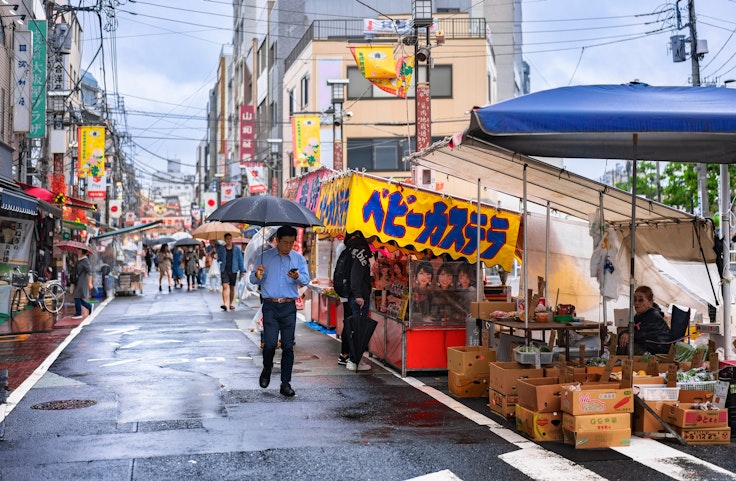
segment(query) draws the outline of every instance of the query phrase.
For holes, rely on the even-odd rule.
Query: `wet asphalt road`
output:
[[[298,395],[292,399],[280,396],[277,367],[268,390],[258,387],[261,362],[257,333],[248,329],[258,300],[248,299],[233,312],[221,312],[219,295],[203,289],[159,294],[152,279],[146,279],[145,295],[113,298],[85,324],[43,376],[6,417],[4,438],[0,443],[0,481],[87,480],[405,480],[422,476],[435,480],[614,479],[732,479],[736,463],[730,446],[677,447],[649,440],[625,453],[609,450],[577,451],[560,443],[535,444],[516,434],[512,425],[489,412],[486,399],[457,400],[447,395],[447,377],[440,373],[403,379],[376,362],[368,373],[353,373],[335,363],[340,342],[299,322],[293,385]],[[690,464],[687,458],[673,460],[672,455],[691,454],[723,468]],[[666,458],[652,468],[651,458]],[[631,459],[645,453],[646,460]]]

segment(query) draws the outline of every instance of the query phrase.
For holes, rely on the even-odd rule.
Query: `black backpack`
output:
[[[334,290],[340,297],[347,298],[350,293],[350,278],[352,263],[352,258],[349,247],[346,247],[341,253],[336,263],[335,269],[333,274]]]

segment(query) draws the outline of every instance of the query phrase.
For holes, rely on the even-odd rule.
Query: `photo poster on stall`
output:
[[[0,217],[0,250],[2,253],[2,267],[0,267],[0,273],[5,273],[9,272],[16,266],[27,266],[30,258],[33,236],[34,221],[5,217]]]

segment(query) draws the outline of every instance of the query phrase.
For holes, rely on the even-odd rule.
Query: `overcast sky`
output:
[[[115,32],[105,32],[104,50],[91,62],[100,45],[98,20],[90,14],[81,14],[85,40],[83,68],[88,69],[107,92],[119,91],[128,114],[126,129],[136,144],[135,166],[145,174],[166,169],[166,158],[180,159],[184,172],[193,172],[196,147],[205,134],[205,110],[209,90],[214,86],[218,58],[223,45],[231,42],[231,2],[227,0],[126,0],[117,8]],[[532,91],[580,84],[619,84],[637,80],[654,85],[688,85],[691,77],[691,61],[673,63],[668,46],[670,36],[678,33],[690,37],[687,28],[677,31],[673,9],[674,1],[651,0],[523,0],[524,59],[530,64]],[[736,78],[736,38],[732,38],[736,24],[736,0],[696,0],[698,38],[707,39],[709,51],[701,62],[701,81],[723,85],[724,80]],[[612,163],[568,160],[565,165],[573,171],[597,179]],[[683,25],[687,23],[687,0],[680,1]]]

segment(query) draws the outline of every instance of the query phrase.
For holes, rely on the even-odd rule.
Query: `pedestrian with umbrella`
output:
[[[171,292],[172,272],[173,255],[170,250],[168,244],[163,243],[157,256],[158,260],[159,280],[159,292],[162,292],[162,281],[164,276],[166,276],[168,283],[168,291]]]
[[[86,308],[91,316],[93,305],[85,300],[90,297],[90,293],[93,286],[92,277],[92,265],[87,255],[91,250],[90,246],[83,247],[78,248],[79,256],[74,268],[76,278],[76,282],[74,286],[73,295],[75,306],[75,313],[72,319],[81,319],[83,316],[82,311],[82,307]]]
[[[280,336],[282,349],[281,366],[281,379],[280,394],[289,397],[294,396],[295,392],[291,386],[292,371],[294,360],[294,348],[298,291],[299,285],[307,285],[311,280],[305,258],[299,253],[293,250],[297,235],[296,229],[288,224],[278,228],[276,235],[277,241],[276,248],[264,251],[261,257],[261,262],[251,274],[251,282],[261,286],[263,321],[263,369],[259,379],[260,388],[268,388],[273,366],[273,361],[278,341]]]

